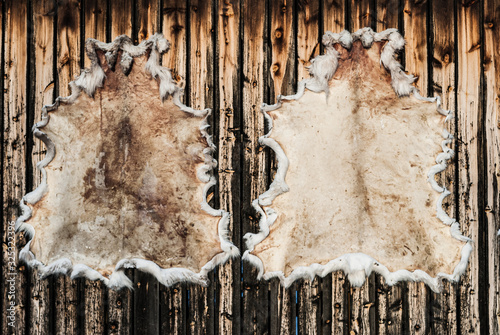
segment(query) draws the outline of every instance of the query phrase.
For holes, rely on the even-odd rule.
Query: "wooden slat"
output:
[[[33,26],[32,55],[32,73],[34,77],[32,81],[32,86],[30,87],[33,91],[30,97],[32,101],[29,112],[33,118],[30,123],[41,121],[42,106],[53,103],[54,97],[53,48],[54,40],[54,4],[50,2],[32,2],[32,17],[30,18]],[[31,334],[48,334],[50,331],[50,308],[51,304],[50,295],[49,280],[40,280],[38,271],[30,269],[31,293],[30,314]],[[41,180],[41,173],[36,167],[36,163],[40,161],[45,155],[45,145],[40,141],[36,139],[33,141],[32,152],[33,189],[37,187]]]
[[[416,85],[422,95],[427,96],[429,85],[429,76],[427,62],[427,2],[417,2],[405,0],[404,17],[404,35],[406,41],[405,54],[405,66],[407,72],[418,77]],[[424,283],[419,282],[415,283],[410,282],[407,284],[408,290],[408,328],[410,333],[415,334],[423,334],[427,333],[429,325],[427,304],[428,300],[427,288]]]
[[[351,305],[350,314],[350,321],[349,328],[351,334],[371,334],[375,333],[375,317],[374,313],[375,309],[375,276],[373,273],[365,282],[362,287],[356,288],[350,286],[349,299]]]
[[[4,69],[3,110],[2,176],[3,208],[3,234],[2,238],[3,256],[2,270],[4,275],[2,282],[2,307],[2,334],[23,334],[29,330],[29,326],[24,322],[29,296],[26,291],[28,280],[25,266],[8,263],[14,261],[10,256],[17,261],[18,257],[17,253],[23,239],[22,234],[18,234],[17,242],[12,240],[13,234],[13,223],[17,217],[19,201],[26,192],[26,182],[25,178],[28,167],[26,163],[26,158],[27,115],[26,111],[27,99],[27,39],[27,21],[28,9],[25,2],[13,1],[6,1],[1,6],[5,6],[4,47],[4,61],[2,65]],[[13,308],[15,320],[10,320],[6,317],[11,315],[8,308]]]
[[[241,164],[242,114],[240,92],[241,74],[239,28],[241,19],[239,1],[234,0],[230,1],[219,0],[217,4],[217,38],[216,42],[218,59],[216,61],[218,74],[216,90],[218,111],[218,124],[219,134],[218,138],[219,154],[218,158],[219,166],[219,182],[220,208],[232,213],[229,227],[234,243],[241,249],[240,239],[242,234],[241,227]],[[219,288],[217,304],[218,314],[216,320],[218,334],[240,333],[240,281],[241,276],[240,259],[235,259],[218,268],[218,284]]]
[[[159,25],[160,21],[159,0],[136,0],[136,16],[135,14],[136,21],[135,26],[138,32],[133,34],[136,39],[136,43],[147,39],[154,34],[161,31]]]
[[[167,53],[163,55],[162,62],[163,66],[171,69],[173,78],[177,81],[180,86],[190,85],[187,80],[187,39],[186,35],[187,19],[187,2],[178,0],[164,0],[162,4],[162,31],[164,36],[171,44],[171,48]],[[171,334],[180,334],[185,332],[187,319],[187,287],[179,284],[170,288],[160,287],[160,314],[161,324],[169,325]],[[161,311],[168,311],[168,320],[162,320],[166,315]],[[186,98],[184,95],[181,100],[186,103]],[[166,300],[161,298],[163,295],[169,298]]]
[[[499,45],[500,37],[500,0],[486,0],[484,7],[484,44],[485,88],[486,95],[485,112],[485,144],[487,160],[486,183],[488,189],[485,209],[488,222],[487,230],[488,254],[488,281],[489,285],[488,318],[490,334],[500,333],[500,250],[499,246],[500,218],[500,95],[500,49]]]
[[[71,92],[69,86],[69,82],[73,80],[80,72],[80,14],[79,2],[75,0],[59,3],[57,10],[57,59],[56,63],[57,67],[57,82],[56,91],[58,96],[68,96]],[[84,280],[73,281],[67,277],[61,276],[54,279],[55,303],[55,333],[76,334],[79,324],[78,319],[78,315],[84,315],[84,304],[79,305],[79,287],[83,286]]]
[[[133,12],[135,9],[133,6],[134,0],[126,0],[116,1],[108,0],[109,2],[110,13],[109,13],[111,28],[111,32],[110,34],[111,38],[110,42],[120,35],[124,34],[132,38]]]
[[[187,22],[186,9],[187,3],[183,0],[164,0],[162,12],[163,14],[163,24],[162,31],[164,36],[171,44],[171,50],[167,53],[163,55],[163,66],[171,69],[173,78],[182,85],[186,78],[187,64],[187,55],[186,30]]]
[[[398,28],[399,14],[403,12],[400,7],[400,0],[376,0],[376,31],[380,32],[381,31],[391,28]]]
[[[300,334],[321,334],[321,299],[319,289],[319,278],[316,277],[312,282],[309,280],[304,280],[299,283],[297,311],[298,311],[298,329]]]
[[[270,329],[269,327],[270,334],[288,334],[295,333],[296,325],[296,284],[292,284],[290,288],[286,289],[282,286],[277,278],[273,278],[270,282],[270,292],[271,300],[269,301],[270,311]]]
[[[322,17],[320,1],[316,0],[309,1],[303,0],[297,0],[297,54],[298,58],[297,73],[297,81],[310,77],[307,69],[312,59],[320,53],[321,45],[320,15]],[[297,305],[298,323],[299,331],[306,333],[310,332],[317,333],[321,324],[321,307],[311,310],[313,297],[317,296],[317,286],[321,284],[321,279],[315,279],[320,281],[316,284],[314,289],[308,284],[301,283],[297,285],[298,301],[301,303]]]
[[[346,278],[344,272],[338,271],[340,272],[335,272],[332,276],[332,291],[330,299],[332,312],[331,333],[338,335],[345,334],[349,328],[349,320],[348,297],[346,289]]]
[[[188,11],[190,28],[190,45],[188,50],[190,57],[188,82],[190,87],[188,100],[188,104],[192,107],[198,109],[203,109],[208,107],[213,108],[215,95],[214,88],[214,79],[215,75],[214,62],[214,36],[213,7],[211,1],[196,0],[192,0]],[[216,286],[212,283],[210,287],[206,288],[198,285],[192,285],[189,292],[188,323],[188,332],[191,334],[213,334],[215,330],[214,325],[214,319],[215,315],[213,299],[213,290]],[[212,112],[210,133],[214,135],[218,123],[215,119],[218,115],[214,109]],[[217,135],[213,137],[217,140]]]
[[[455,27],[454,20],[450,20],[454,15],[454,6],[452,2],[442,1],[433,1],[431,15],[432,25],[433,31],[428,33],[432,35],[433,44],[432,47],[432,53],[433,57],[430,61],[432,65],[432,85],[431,89],[434,96],[440,96],[442,100],[442,106],[446,109],[455,110],[455,54],[454,50],[455,38]],[[430,314],[430,324],[432,332],[442,334],[456,334],[457,330],[456,287],[457,286],[445,281],[443,284],[443,292],[438,294],[430,292],[429,310]],[[455,186],[455,164],[450,164],[444,173],[440,174],[438,178],[439,183],[446,186],[451,193],[445,200],[444,207],[449,214],[453,217],[455,216],[455,204],[456,200],[454,194]],[[454,119],[447,123],[446,129],[452,134],[456,133]]]
[[[375,22],[375,14],[372,0],[346,0],[350,2],[350,31],[353,32],[365,27],[370,27],[374,28]]]
[[[158,334],[160,331],[160,289],[158,280],[149,274],[136,270],[135,269],[134,274],[133,311],[133,334]],[[139,0],[134,2],[135,8],[133,8],[136,14],[132,16],[136,23],[131,26],[133,27],[132,36],[134,43],[137,44],[143,40],[148,38],[155,32],[159,30],[159,17],[158,12],[159,4],[157,0]],[[123,329],[128,325],[122,324]]]
[[[282,0],[280,1],[270,1],[269,5],[270,25],[271,48],[272,58],[270,69],[274,88],[271,92],[271,102],[274,102],[275,96],[282,94],[293,94],[292,90],[294,82],[295,66],[295,61],[294,56],[295,48],[293,10],[293,1]]]
[[[127,335],[132,333],[132,324],[134,324],[132,319],[133,303],[133,295],[128,289],[123,289],[119,291],[107,290],[107,319],[106,321],[108,334],[112,334]],[[133,278],[133,270],[127,270],[126,273],[129,278]]]
[[[103,286],[102,282],[85,279],[84,282],[84,298],[83,302],[85,307],[84,324],[83,333],[87,335],[96,334],[103,334],[106,328],[105,317],[105,303],[106,305],[105,297],[106,293]]]
[[[345,14],[345,0],[324,0],[323,17],[323,31],[331,31],[335,33],[338,33],[347,28]]]
[[[322,319],[321,330],[323,334],[344,334],[344,330],[347,330],[346,321],[348,317],[347,306],[347,302],[344,298],[345,294],[345,274],[341,271],[330,274],[321,280],[320,286],[322,298]],[[341,0],[325,0],[323,3],[323,32],[329,31],[338,33],[347,28],[345,13],[345,1]]]
[[[320,6],[319,0],[297,0],[297,54],[299,63],[297,69],[298,76],[297,81],[310,77],[306,67],[310,66],[310,61],[319,54],[321,38],[319,28]]]
[[[250,203],[267,189],[268,171],[265,170],[267,153],[258,143],[258,138],[264,134],[264,121],[260,108],[261,104],[267,100],[268,69],[267,48],[262,37],[267,35],[266,27],[267,17],[265,0],[254,1],[244,0],[242,4],[242,16],[243,66],[242,70],[244,79],[242,88],[243,98],[242,104],[243,116],[243,143],[242,191],[242,233],[250,232],[255,233],[259,231],[258,218]],[[268,297],[269,283],[265,281],[256,281],[257,270],[247,262],[243,264],[242,328],[244,334],[262,334],[269,328],[268,309]]]
[[[85,0],[83,9],[85,22],[84,27],[84,42],[89,38],[94,38],[100,41],[106,42],[106,30],[107,7],[107,0]],[[84,59],[84,63],[85,67],[89,67],[91,63],[89,59],[85,55]]]
[[[480,14],[481,2],[458,2],[457,7],[457,45],[458,55],[457,112],[456,119],[458,131],[456,142],[457,148],[458,190],[459,218],[463,234],[477,241],[479,236],[478,229],[478,191],[478,171],[479,167],[478,156],[479,145],[478,140],[479,125],[477,120],[481,110],[481,65],[480,50],[481,46],[480,35]],[[460,286],[460,318],[459,333],[479,333],[481,324],[479,312],[481,303],[479,299],[479,245],[475,244],[469,260],[468,270],[462,278]]]

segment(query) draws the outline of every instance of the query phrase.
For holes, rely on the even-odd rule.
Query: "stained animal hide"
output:
[[[58,98],[55,104],[44,108],[43,120],[34,127],[35,135],[47,145],[47,157],[37,165],[43,173],[43,181],[39,188],[24,197],[21,203],[24,213],[17,221],[18,229],[26,232],[31,240],[21,252],[21,257],[45,276],[56,273],[102,280],[111,288],[131,287],[131,283],[124,273],[125,268],[135,268],[152,274],[162,283],[168,286],[182,280],[207,285],[206,273],[217,265],[238,254],[238,249],[227,239],[228,212],[211,208],[206,201],[207,194],[216,181],[213,171],[217,163],[212,156],[214,145],[207,131],[209,109],[200,111],[189,108],[180,102],[181,89],[176,86],[169,71],[158,64],[160,54],[168,50],[169,44],[160,34],[134,47],[128,37],[120,36],[113,43],[107,44],[92,40],[87,41],[86,48],[93,65],[71,84],[73,94],[67,98]]]
[[[411,84],[415,78],[404,73],[394,57],[395,52],[404,46],[404,39],[393,28],[377,34],[367,27],[353,34],[345,31],[339,34],[327,32],[323,39],[326,53],[313,61],[310,70],[311,78],[301,81],[297,95],[278,97],[278,104],[264,105],[262,109],[271,131],[260,139],[260,143],[269,147],[276,153],[278,169],[270,189],[252,203],[261,216],[259,233],[245,235],[247,250],[243,257],[257,266],[263,278],[279,277],[283,285],[288,286],[296,279],[324,276],[333,271],[344,270],[353,286],[361,286],[372,271],[382,274],[390,285],[402,280],[425,281],[433,291],[439,291],[443,277],[456,282],[465,270],[471,249],[471,241],[460,234],[459,224],[447,215],[442,207],[443,199],[451,192],[437,183],[435,174],[444,171],[453,153],[449,146],[453,137],[445,130],[445,123],[453,115],[441,109],[439,98],[422,98]]]

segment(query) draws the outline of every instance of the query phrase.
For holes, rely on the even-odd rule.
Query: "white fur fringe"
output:
[[[132,288],[133,284],[125,274],[124,269],[133,268],[152,274],[163,285],[170,286],[180,282],[188,282],[208,286],[207,274],[218,265],[226,262],[229,258],[239,256],[239,249],[229,240],[228,233],[230,214],[223,210],[216,210],[207,203],[207,195],[211,187],[217,183],[213,171],[218,164],[212,155],[215,150],[215,146],[207,130],[209,126],[207,119],[212,109],[196,110],[181,103],[180,98],[183,93],[182,89],[178,87],[172,78],[170,71],[159,64],[160,55],[168,51],[170,44],[161,34],[157,34],[135,46],[127,35],[118,36],[112,43],[104,43],[91,38],[86,41],[86,52],[91,62],[90,68],[82,71],[79,77],[70,83],[71,95],[67,97],[58,97],[52,105],[44,106],[42,110],[42,120],[34,125],[33,129],[34,135],[46,145],[47,153],[44,159],[38,163],[37,168],[42,172],[42,180],[39,186],[33,191],[25,195],[19,203],[23,214],[16,219],[16,231],[25,233],[28,241],[25,247],[20,251],[20,260],[37,269],[42,278],[52,275],[67,275],[73,279],[83,277],[93,280],[100,280],[111,289]],[[200,132],[209,145],[203,152],[205,157],[204,164],[197,172],[197,176],[202,182],[206,183],[201,200],[201,208],[209,214],[215,217],[221,217],[218,226],[218,234],[223,252],[213,257],[198,273],[182,268],[175,268],[163,269],[153,262],[142,259],[124,259],[118,262],[113,273],[107,278],[97,271],[83,264],[73,264],[69,258],[63,258],[46,265],[41,263],[30,250],[31,241],[36,233],[32,225],[25,222],[31,217],[32,209],[27,204],[33,205],[39,201],[47,191],[47,173],[45,168],[54,158],[56,150],[54,143],[40,129],[47,125],[50,119],[50,112],[56,110],[60,104],[72,104],[80,95],[82,91],[92,97],[97,88],[102,87],[105,78],[105,74],[99,63],[96,50],[104,51],[107,62],[111,68],[115,67],[119,51],[122,51],[120,67],[125,74],[129,72],[133,63],[133,58],[143,56],[149,49],[150,53],[145,69],[159,84],[159,91],[162,101],[172,95],[173,102],[182,110],[202,119],[200,126]]]
[[[436,207],[438,218],[446,225],[450,226],[450,233],[453,238],[466,242],[461,251],[461,259],[451,274],[440,273],[433,277],[421,270],[410,271],[402,270],[391,272],[384,266],[368,255],[361,253],[352,253],[343,255],[323,265],[315,264],[305,267],[298,267],[287,277],[281,272],[265,272],[265,266],[260,258],[252,253],[256,245],[261,242],[269,235],[271,226],[277,218],[276,212],[269,207],[264,210],[261,206],[270,206],[276,197],[289,190],[285,180],[289,162],[281,146],[271,136],[274,120],[266,113],[280,108],[283,100],[296,100],[301,98],[306,88],[314,92],[325,92],[328,98],[330,80],[337,70],[339,54],[334,48],[334,44],[339,44],[349,50],[355,40],[360,40],[367,49],[373,42],[388,41],[382,49],[380,62],[390,72],[392,80],[391,84],[396,94],[401,97],[412,94],[419,100],[436,103],[437,112],[446,116],[445,122],[454,117],[452,111],[442,110],[440,97],[426,98],[421,96],[412,84],[416,78],[405,73],[395,58],[395,53],[404,47],[405,41],[396,29],[388,29],[376,34],[371,28],[363,28],[352,34],[345,30],[339,33],[326,32],[323,38],[325,53],[312,60],[309,69],[311,77],[299,82],[296,95],[277,96],[277,103],[273,105],[263,104],[261,108],[270,131],[259,139],[259,143],[269,147],[274,151],[278,162],[278,167],[276,175],[268,190],[253,201],[253,206],[260,215],[259,233],[247,233],[244,237],[247,249],[244,253],[242,259],[251,263],[259,270],[258,278],[269,279],[275,277],[279,278],[282,285],[288,288],[296,279],[306,279],[313,280],[316,275],[322,277],[334,271],[343,270],[353,287],[360,287],[372,272],[382,275],[388,285],[393,285],[400,281],[423,281],[435,292],[441,292],[443,278],[456,283],[465,271],[473,246],[473,241],[461,234],[459,223],[448,215],[442,207],[442,202],[450,193],[445,187],[437,184],[435,175],[445,170],[449,159],[454,155],[453,150],[446,146],[452,142],[453,136],[444,129],[442,146],[443,152],[436,157],[436,164],[428,171],[428,181],[434,190],[440,194]]]

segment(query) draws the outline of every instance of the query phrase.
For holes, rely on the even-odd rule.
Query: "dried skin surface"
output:
[[[427,173],[435,163],[435,159],[442,150],[441,146],[444,117],[437,113],[435,103],[426,103],[413,98],[397,98],[390,84],[390,77],[379,63],[380,45],[365,50],[357,41],[349,53],[343,49],[337,72],[331,82],[328,103],[325,94],[308,91],[298,101],[284,102],[280,109],[270,112],[274,126],[271,137],[279,143],[289,160],[286,182],[291,190],[277,197],[271,207],[277,211],[278,217],[268,237],[255,248],[254,254],[262,259],[266,272],[281,271],[288,275],[299,266],[308,266],[314,263],[324,264],[345,254],[361,252],[370,256],[388,267],[390,271],[421,269],[433,276],[440,272],[451,273],[460,259],[461,243],[451,237],[449,228],[436,218],[436,204],[439,196],[427,181]]]
[[[126,258],[141,258],[153,261],[163,268],[182,267],[196,272],[221,250],[217,233],[218,217],[212,217],[200,208],[204,184],[196,177],[196,171],[204,163],[202,150],[208,146],[199,129],[202,119],[182,111],[169,99],[162,103],[158,93],[158,85],[144,69],[146,57],[134,59],[134,65],[128,77],[118,68],[113,72],[104,64],[106,75],[104,87],[97,90],[93,99],[82,93],[74,104],[61,106],[50,114],[50,122],[43,130],[56,145],[56,157],[47,167],[49,191],[33,208],[33,217],[27,222],[34,226],[36,234],[31,248],[38,260],[46,264],[64,257],[68,258],[75,264],[82,263],[98,270],[103,274],[109,274],[119,260]]]

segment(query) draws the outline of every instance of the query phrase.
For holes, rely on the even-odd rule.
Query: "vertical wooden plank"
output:
[[[106,294],[104,285],[99,281],[93,281],[85,279],[84,282],[84,326],[83,333],[87,335],[96,334],[103,334],[106,328],[105,317],[105,294]]]
[[[324,0],[323,17],[323,32],[330,31],[336,33],[338,33],[347,28],[345,14],[345,0]]]
[[[343,271],[337,271],[325,277],[321,281],[320,287],[322,295],[322,326],[321,330],[323,334],[344,334],[344,330],[349,328],[345,327],[348,314],[347,310],[347,302],[345,298],[345,277]],[[345,13],[345,0],[324,0],[323,5],[323,32],[329,31],[338,33],[347,28]]]
[[[266,25],[267,20],[266,1],[262,0],[256,1],[244,0],[242,4],[242,16],[243,26],[242,30],[243,52],[243,102],[242,106],[243,114],[243,145],[242,190],[244,190],[242,198],[242,231],[255,233],[259,231],[258,219],[250,203],[266,190],[268,177],[266,169],[267,152],[258,144],[258,138],[264,134],[264,120],[259,106],[268,99],[267,81],[268,61],[266,52],[267,48],[262,37],[266,35],[268,27]],[[269,329],[268,308],[268,295],[269,283],[264,281],[256,281],[257,270],[246,261],[243,265],[243,300],[242,327],[244,334],[263,334]]]
[[[309,280],[304,280],[300,282],[298,292],[298,302],[297,307],[298,313],[298,329],[300,334],[321,334],[321,301],[319,287],[319,278],[316,277],[312,282]]]
[[[375,274],[372,274],[365,282],[362,287],[356,288],[348,286],[350,290],[349,295],[349,299],[351,303],[350,318],[350,334],[375,334],[375,328]]]
[[[297,308],[296,299],[296,283],[292,284],[287,290],[280,283],[276,278],[271,280],[270,285],[270,322],[270,334],[291,334],[296,332],[296,306]]]
[[[59,3],[56,11],[57,19],[57,34],[56,38],[57,42],[56,48],[57,54],[56,67],[57,65],[57,82],[56,91],[58,96],[68,96],[71,92],[69,86],[69,82],[73,80],[80,72],[80,14],[79,2],[75,0],[72,0]],[[55,301],[55,333],[76,334],[79,324],[78,319],[79,315],[84,315],[84,305],[78,306],[79,300],[79,286],[83,285],[84,280],[71,280],[67,277],[60,276],[54,279]]]
[[[161,14],[163,24],[162,29],[164,37],[171,43],[171,47],[170,51],[163,55],[163,66],[171,69],[173,78],[177,81],[180,86],[185,86],[187,74],[187,59],[189,55],[187,53],[187,42],[186,37],[187,17],[186,13],[187,5],[186,1],[174,0],[164,0]],[[180,334],[185,332],[186,322],[187,294],[187,289],[180,284],[170,288],[161,287],[159,291],[169,291],[164,293],[168,298],[168,301],[160,300],[160,309],[169,310],[169,321],[171,334]],[[185,103],[187,98],[183,95],[182,99]]]
[[[138,43],[148,38],[154,34],[160,31],[159,27],[161,11],[159,9],[159,0],[136,0],[136,5],[135,9],[136,13],[135,17],[136,19],[135,27],[137,27],[137,34],[134,34],[135,43]]]
[[[381,31],[391,28],[398,28],[399,14],[402,12],[400,6],[400,0],[376,0],[376,31],[380,32]]]
[[[127,0],[115,1],[109,0],[109,8],[110,12],[109,15],[111,27],[111,40],[110,42],[120,35],[124,34],[130,37],[132,37],[133,14],[135,9],[133,5],[135,0]]]
[[[320,53],[320,45],[322,37],[319,30],[320,4],[320,0],[297,0],[297,54],[299,63],[297,69],[298,76],[297,80],[299,81],[309,77],[309,74],[307,70],[311,60]]]
[[[331,334],[341,335],[346,333],[349,328],[349,316],[350,312],[348,308],[348,297],[346,289],[347,285],[346,282],[346,278],[344,272],[339,271],[332,274],[332,285],[330,301],[331,303],[332,317],[331,330]]]
[[[456,119],[458,132],[456,143],[457,148],[458,190],[459,218],[463,234],[477,242],[479,237],[478,222],[479,215],[478,210],[478,172],[479,168],[478,155],[479,146],[478,139],[479,128],[478,117],[481,112],[481,64],[480,51],[481,47],[480,2],[471,2],[459,1],[457,5],[457,49],[458,55],[457,112]],[[459,288],[460,312],[460,320],[459,333],[480,333],[482,320],[479,314],[480,307],[479,292],[479,268],[481,261],[479,257],[479,244],[475,244],[469,262],[467,271],[463,277]]]
[[[371,0],[346,0],[350,2],[350,31],[354,32],[361,28],[368,27],[375,29],[376,18],[375,13],[375,9]]]
[[[158,334],[160,331],[160,320],[159,287],[158,280],[149,274],[136,270],[135,273],[135,280],[133,306],[134,311],[133,334]],[[181,333],[179,325],[176,325],[175,334]]]
[[[241,249],[242,222],[241,205],[241,171],[242,129],[241,84],[240,33],[239,29],[241,17],[239,1],[233,0],[218,0],[217,5],[217,55],[216,66],[218,83],[216,91],[218,111],[219,149],[219,188],[221,208],[232,213],[229,229],[232,233],[233,242]],[[241,273],[241,266],[240,259],[235,259],[219,267],[218,278],[219,294],[217,300],[218,315],[216,321],[217,334],[240,333],[240,309],[241,289],[240,285]]]
[[[189,22],[190,40],[189,51],[190,57],[188,82],[190,87],[188,100],[188,104],[194,108],[199,109],[209,108],[214,108],[214,38],[213,6],[211,1],[197,0],[192,0],[189,5]],[[191,286],[189,294],[188,320],[189,334],[213,334],[215,330],[214,327],[214,319],[215,313],[213,299],[213,292],[215,285],[213,284],[207,288],[196,285]],[[217,111],[213,109],[212,113],[210,134],[215,135],[217,123],[215,119],[219,115],[215,115]]]
[[[486,0],[484,7],[484,60],[486,101],[485,106],[485,146],[487,159],[486,184],[488,189],[485,209],[487,218],[488,263],[489,303],[488,308],[489,334],[500,333],[500,225],[500,100],[500,49],[499,45],[500,37],[500,0]]]
[[[427,54],[427,1],[416,2],[409,0],[405,0],[404,17],[404,36],[406,41],[405,52],[405,67],[407,72],[417,77],[416,85],[422,95],[426,96],[428,93],[429,76],[427,63],[428,59]]]
[[[320,16],[322,16],[320,9],[321,5],[319,0],[297,0],[297,54],[298,58],[297,73],[297,81],[310,77],[307,69],[312,59],[320,53],[322,36],[320,36],[322,27],[320,27]],[[299,331],[307,333],[312,331],[317,333],[321,324],[321,309],[309,310],[312,306],[312,300],[317,294],[317,283],[313,289],[308,280],[308,284],[304,283],[297,284],[298,301],[300,302],[297,307],[298,321]]]
[[[282,0],[278,1],[269,1],[270,26],[271,48],[272,58],[270,70],[273,82],[273,89],[271,93],[272,102],[276,96],[282,94],[293,94],[292,90],[294,82],[295,66],[295,61],[294,56],[295,48],[293,10],[293,1]]]
[[[132,319],[132,312],[134,307],[133,302],[133,293],[126,289],[123,289],[119,291],[107,290],[107,313],[106,315],[107,333],[112,334],[127,335],[132,333],[132,325],[135,324]],[[133,277],[133,270],[127,270],[126,273],[129,278]]]
[[[149,274],[136,270],[134,273],[134,288],[132,304],[133,308],[133,334],[158,334],[160,331],[160,304],[159,300],[160,292],[160,285],[157,279]],[[148,38],[159,30],[160,15],[158,10],[159,6],[159,0],[136,0],[133,4],[133,9],[132,20],[135,20],[132,25],[132,38],[135,44],[139,43],[143,40]],[[124,324],[123,327],[128,326]]]
[[[54,39],[54,4],[53,2],[32,2],[32,19],[33,31],[32,50],[33,58],[32,63],[34,76],[31,88],[33,91],[31,97],[33,101],[30,112],[33,116],[33,122],[37,122],[41,120],[42,106],[53,103],[54,97],[53,49]],[[35,334],[48,334],[50,331],[50,308],[51,304],[50,295],[49,280],[40,280],[38,272],[34,269],[30,270],[31,292],[30,296],[31,300],[29,317],[31,325],[30,333]],[[45,156],[45,147],[42,142],[38,140],[33,140],[32,153],[33,189],[37,187],[41,180],[41,173],[35,166]]]
[[[84,42],[89,38],[94,38],[100,41],[106,42],[106,30],[107,6],[107,0],[86,0],[83,2],[84,6],[83,10],[85,23],[84,24]],[[91,63],[89,59],[85,55],[84,60],[84,66],[89,67]]]
[[[162,29],[163,34],[167,40],[171,43],[171,48],[167,53],[163,55],[162,62],[163,66],[171,69],[173,78],[177,81],[180,86],[185,86],[187,77],[187,58],[191,56],[187,54],[187,39],[186,35],[187,19],[187,2],[179,0],[164,0],[162,6],[162,20],[163,24]],[[186,287],[179,284],[170,288],[160,287],[160,292],[167,291],[162,294],[168,297],[167,301],[160,299],[160,310],[168,310],[170,330],[170,334],[180,334],[186,331],[187,309],[187,292]],[[185,103],[187,98],[183,95],[182,99]]]
[[[434,96],[440,96],[442,100],[442,105],[444,109],[455,110],[455,54],[454,50],[455,40],[455,27],[454,20],[450,20],[454,15],[455,9],[453,3],[446,1],[438,1],[436,0],[431,3],[432,7],[430,13],[431,27],[434,29],[428,34],[432,34],[433,45],[432,46],[432,60],[430,60],[432,67],[432,85],[431,89]],[[438,294],[430,292],[430,326],[432,332],[442,334],[453,334],[457,332],[456,286],[444,280],[443,285],[443,292]],[[445,200],[444,206],[449,214],[454,216],[456,199],[454,195],[455,186],[455,168],[454,164],[450,164],[444,173],[439,178],[439,183],[445,185],[451,193]],[[447,129],[451,134],[455,134],[455,123],[452,119],[447,125]]]
[[[427,96],[429,89],[429,81],[427,49],[427,1],[418,2],[406,0],[404,12],[404,35],[406,41],[405,54],[405,59],[406,71],[418,77],[416,85],[422,95]],[[408,298],[409,332],[413,334],[426,334],[428,331],[428,311],[427,307],[428,301],[428,289],[424,283],[418,282],[417,283],[407,282],[408,292]]]
[[[26,287],[28,280],[25,266],[17,263],[18,251],[23,238],[21,233],[14,241],[14,227],[13,223],[17,217],[19,201],[26,192],[26,183],[25,178],[27,169],[26,158],[27,115],[26,110],[27,98],[26,81],[27,71],[27,20],[28,10],[26,2],[14,1],[6,1],[1,5],[5,7],[5,19],[3,48],[4,52],[2,65],[4,69],[3,106],[2,164],[3,222],[3,234],[2,238],[3,254],[2,272],[5,277],[1,284],[3,301],[2,316],[2,334],[23,334],[29,331],[29,326],[25,323],[26,309],[29,297],[26,291]],[[12,319],[7,317],[12,315]]]
[[[163,25],[162,29],[164,37],[171,42],[171,50],[163,55],[163,66],[171,69],[173,78],[182,85],[181,81],[186,79],[187,63],[187,51],[186,34],[187,18],[186,13],[187,5],[184,0],[164,0],[162,12],[163,14]]]

